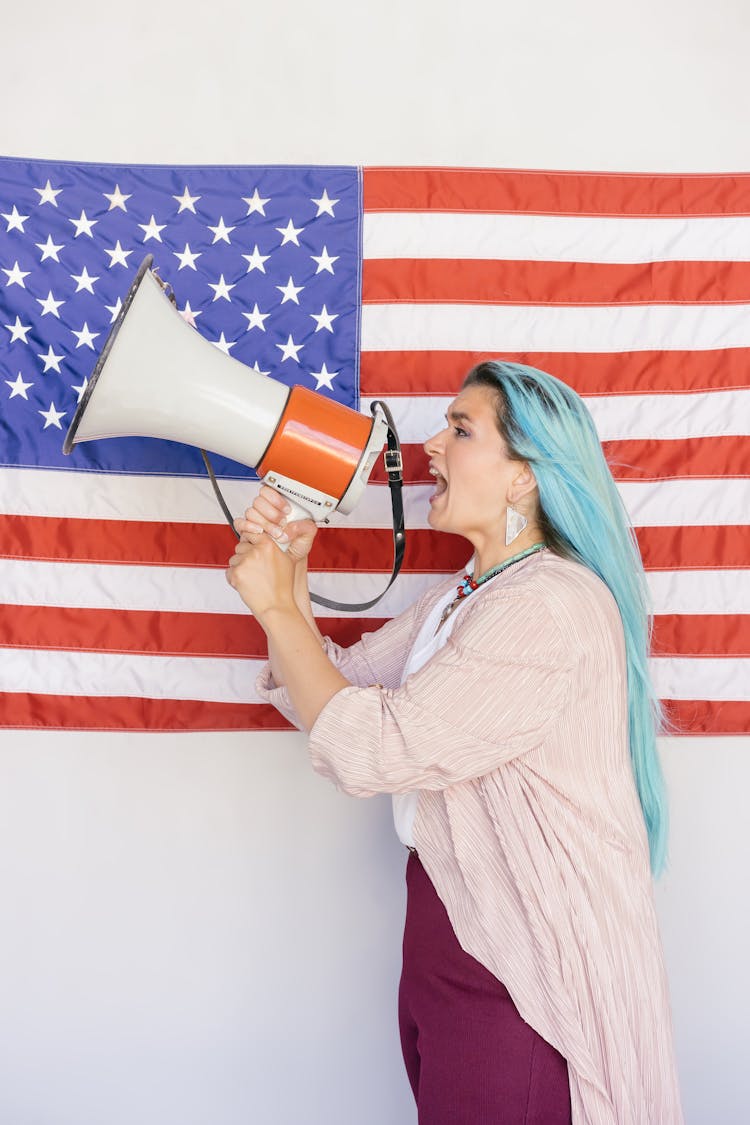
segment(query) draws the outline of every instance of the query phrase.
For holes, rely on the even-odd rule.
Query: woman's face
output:
[[[425,442],[424,448],[430,459],[430,470],[436,480],[436,488],[430,499],[429,523],[432,528],[465,536],[480,549],[488,542],[504,543],[506,510],[508,503],[516,503],[519,477],[530,477],[526,463],[510,459],[496,423],[496,395],[491,389],[480,385],[472,385],[462,390],[448,409],[446,427]]]

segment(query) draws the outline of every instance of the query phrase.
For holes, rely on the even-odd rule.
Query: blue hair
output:
[[[649,841],[651,868],[656,875],[662,870],[666,856],[667,828],[666,793],[656,747],[656,734],[665,722],[650,680],[648,664],[652,622],[644,570],[635,535],[606,461],[591,415],[578,395],[564,383],[543,371],[518,363],[495,361],[479,363],[467,376],[463,386],[483,385],[497,392],[497,422],[510,457],[530,464],[538,485],[540,511],[538,521],[549,548],[586,566],[603,580],[616,600],[623,623],[626,651],[630,756]]]

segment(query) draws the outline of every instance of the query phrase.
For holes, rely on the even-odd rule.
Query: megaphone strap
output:
[[[405,536],[402,489],[403,483],[403,469],[399,438],[393,418],[387,405],[381,399],[371,402],[371,411],[375,415],[376,407],[380,407],[386,419],[388,448],[383,454],[391,497],[394,559],[390,579],[381,593],[369,601],[351,604],[341,603],[310,592],[311,601],[320,606],[338,611],[360,612],[371,608],[379,602],[394,582],[400,571],[403,561],[406,541]],[[201,449],[201,454],[216,497],[228,522],[238,539],[239,534],[234,527],[234,520],[220,489],[206,451]]]

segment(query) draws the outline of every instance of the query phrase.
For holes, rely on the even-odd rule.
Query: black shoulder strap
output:
[[[357,612],[367,610],[377,604],[394,582],[402,566],[405,549],[405,536],[402,489],[403,483],[403,466],[399,439],[391,413],[386,404],[380,400],[375,400],[371,405],[372,414],[379,405],[385,417],[387,425],[387,439],[388,447],[384,454],[385,465],[391,496],[394,558],[390,580],[381,593],[369,601],[353,604],[340,603],[310,592],[311,601],[326,608],[341,611]],[[201,452],[214,492],[227,520],[237,537],[240,537],[234,527],[233,518],[221,492],[206,451]]]

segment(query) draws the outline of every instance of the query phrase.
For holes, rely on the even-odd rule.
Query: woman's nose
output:
[[[442,439],[445,432],[445,428],[430,437],[424,442],[423,447],[426,454],[430,456],[434,453],[440,452],[442,448]]]

